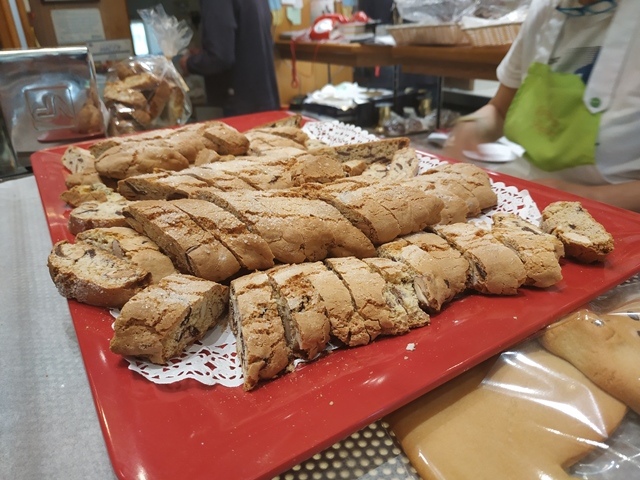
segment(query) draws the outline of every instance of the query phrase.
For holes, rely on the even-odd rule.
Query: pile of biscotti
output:
[[[69,229],[77,239],[56,243],[48,259],[51,276],[63,296],[94,305],[121,308],[110,349],[117,354],[142,357],[161,365],[180,353],[221,319],[228,307],[242,365],[246,390],[293,369],[293,360],[318,358],[330,340],[352,347],[365,345],[382,335],[397,335],[428,324],[431,316],[465,292],[499,295],[515,295],[521,286],[546,288],[562,280],[559,258],[566,255],[587,262],[604,260],[613,247],[612,238],[579,203],[559,202],[545,209],[540,227],[511,214],[495,213],[491,230],[466,221],[498,203],[487,173],[469,164],[446,164],[419,174],[419,158],[406,139],[381,140],[363,144],[334,147],[321,146],[300,130],[297,116],[283,121],[241,133],[219,121],[96,143],[88,152],[72,146],[62,159],[71,173],[62,199],[76,208],[70,212]],[[172,160],[179,154],[183,160],[181,169]],[[117,185],[116,190],[94,179]]]

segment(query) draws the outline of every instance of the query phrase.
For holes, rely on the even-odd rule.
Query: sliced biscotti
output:
[[[387,283],[379,273],[372,271],[364,261],[352,257],[344,258],[330,258],[325,260],[325,264],[338,275],[350,292],[355,309],[365,321],[365,325],[371,341],[381,335],[395,335],[406,333],[409,329],[408,315],[406,311],[387,287]]]
[[[430,255],[437,263],[443,273],[446,283],[455,295],[463,292],[467,287],[469,272],[469,264],[459,251],[452,247],[448,242],[438,235],[430,232],[420,232],[405,236],[398,240],[403,240],[412,245],[416,245],[422,250]]]
[[[128,226],[123,211],[131,202],[117,195],[104,202],[94,201],[88,201],[81,204],[70,212],[68,223],[69,232],[75,235],[83,231],[94,228],[105,227],[119,227]]]
[[[419,303],[423,308],[432,313],[438,313],[445,304],[452,300],[458,292],[448,282],[446,276],[448,272],[442,269],[436,259],[418,247],[403,240],[397,240],[378,247],[378,255],[406,265],[414,277],[413,284]]]
[[[543,210],[541,227],[543,231],[555,235],[564,245],[566,256],[585,263],[600,262],[604,261],[609,253],[614,250],[614,239],[600,223],[596,221],[580,202],[556,202],[549,205]]]
[[[130,204],[123,212],[130,226],[140,233],[149,237],[159,246],[161,250],[171,258],[174,264],[181,272],[216,282],[228,279],[239,271],[241,267],[233,254],[209,232],[201,227],[186,213],[170,202],[164,201],[141,201]]]
[[[559,282],[562,278],[562,272],[559,260],[559,251],[563,253],[564,248],[557,238],[552,235],[544,233],[536,226],[514,214],[504,213],[496,213],[492,216],[493,222],[491,232],[496,238],[515,252],[523,263],[527,274],[525,284],[542,288],[546,288]]]
[[[61,156],[61,161],[64,167],[73,174],[80,174],[84,173],[95,172],[95,161],[96,159],[90,151],[74,145],[70,145]]]
[[[295,160],[289,157],[282,158],[243,157],[232,160],[203,165],[198,168],[204,170],[210,170],[216,174],[221,174],[234,176],[249,184],[253,189],[260,190],[264,190],[284,188],[288,188],[293,186],[290,169]]]
[[[250,231],[262,237],[268,244],[276,259],[283,263],[297,263],[321,260],[329,256],[347,256],[352,255],[362,258],[375,255],[375,250],[371,242],[336,209],[322,201],[298,197],[278,196],[264,192],[224,192],[203,189],[197,192],[197,197],[212,202],[234,215],[248,227]]]
[[[461,196],[455,192],[455,188],[450,188],[446,185],[431,181],[428,177],[419,176],[410,179],[402,181],[402,184],[423,190],[425,193],[437,196],[443,203],[443,207],[440,213],[440,219],[439,224],[448,224],[462,222],[466,221],[467,217],[471,216],[468,203],[465,199],[468,198],[468,191]]]
[[[55,244],[48,258],[48,266],[51,277],[59,292],[64,297],[92,305],[111,308],[120,308],[134,295],[149,285],[150,279],[150,273],[138,266],[116,257],[87,243],[79,242],[73,244],[67,241],[61,241]]]
[[[151,173],[156,169],[177,171],[187,168],[189,164],[188,160],[180,153],[166,144],[158,142],[156,143],[146,142],[144,143],[127,143],[113,147],[100,156],[95,163],[96,171],[102,176],[118,180],[145,173]]]
[[[175,133],[175,130],[171,129],[159,129],[155,130],[147,131],[133,135],[120,137],[110,137],[92,144],[89,148],[90,153],[97,159],[108,150],[114,147],[127,143],[139,143],[151,140],[163,139]]]
[[[299,186],[308,183],[315,183],[326,184],[345,177],[346,173],[341,162],[332,157],[324,155],[317,155],[303,154],[295,157],[295,164],[290,167],[290,175],[293,186]]]
[[[169,257],[160,252],[159,247],[150,238],[137,232],[129,227],[111,227],[109,228],[96,228],[84,231],[78,234],[75,240],[84,242],[106,251],[121,259],[128,261],[151,273],[151,283],[155,284],[168,275],[178,273]]]
[[[234,174],[227,173],[223,171],[207,168],[207,165],[202,165],[196,168],[196,166],[180,171],[180,175],[186,175],[191,176],[205,183],[210,187],[224,191],[249,190],[255,190],[256,188]]]
[[[302,116],[299,114],[295,114],[284,118],[270,122],[265,123],[253,128],[254,129],[260,129],[282,127],[293,127],[300,128],[302,125]]]
[[[103,202],[111,200],[119,200],[124,198],[113,190],[102,183],[96,183],[89,185],[76,185],[61,193],[59,198],[72,207],[76,207],[83,203],[88,201]]]
[[[273,289],[278,311],[283,323],[286,340],[294,356],[307,360],[312,360],[325,349],[330,337],[330,324],[322,298],[313,285],[304,274],[296,269],[296,265],[284,265],[266,271]]]
[[[398,184],[390,183],[359,184],[355,182],[337,182],[320,188],[304,190],[307,196],[318,198],[334,206],[372,241],[375,245],[391,241],[400,235],[422,230],[427,226],[439,223],[443,203],[440,199],[421,190]]]
[[[118,355],[140,357],[157,364],[166,364],[170,359],[179,355],[189,346],[204,336],[208,330],[216,324],[228,307],[229,287],[191,276],[178,274],[173,274],[162,279],[157,285],[153,285],[135,295],[124,305],[114,324],[114,335],[110,342],[110,350]]]
[[[249,146],[249,140],[245,135],[239,132],[234,128],[222,122],[209,122],[203,132],[203,137],[213,143],[213,150],[222,155],[243,155],[247,153]]]
[[[486,171],[481,168],[469,163],[453,163],[449,164],[443,164],[433,169],[427,171],[424,175],[441,175],[446,178],[444,174],[457,179],[473,194],[478,201],[481,211],[493,207],[497,205],[497,195],[492,189],[490,177]]]
[[[307,262],[300,264],[290,265],[286,267],[292,272],[300,273],[306,277],[321,297],[323,301],[330,324],[330,334],[346,345],[352,347],[369,344],[370,338],[363,318],[355,309],[350,292],[338,276],[321,262]]]
[[[447,195],[458,197],[463,201],[466,206],[466,217],[473,217],[477,216],[482,212],[478,199],[464,182],[461,182],[459,178],[446,172],[442,172],[435,170],[430,170],[416,177],[410,181],[413,184],[431,185],[437,192],[440,191]]]
[[[524,265],[512,249],[508,248],[495,238],[489,231],[470,223],[458,223],[450,225],[444,225],[433,227],[436,232],[462,253],[468,261],[470,266],[469,287],[481,293],[501,295],[516,295],[519,287],[524,283],[526,276]]]
[[[204,187],[208,187],[208,184],[192,176],[163,171],[129,177],[118,182],[118,192],[124,197],[129,200],[171,200],[181,198],[188,198],[193,190]]]
[[[378,273],[384,278],[387,283],[387,291],[393,294],[408,314],[408,324],[409,328],[415,328],[424,326],[430,324],[430,316],[420,307],[414,286],[414,280],[415,276],[411,268],[401,262],[397,262],[387,258],[376,257],[362,260],[373,270]]]
[[[274,256],[266,241],[261,237],[249,231],[246,225],[235,216],[212,203],[204,200],[194,199],[184,199],[171,202],[186,213],[201,227],[209,232],[227,248],[235,257],[240,265],[247,270],[264,270],[274,266]]]
[[[390,162],[397,151],[410,146],[410,140],[404,136],[399,138],[378,140],[365,143],[345,145],[332,147],[322,147],[308,150],[312,154],[324,154],[332,156],[343,162],[356,160],[360,160],[369,164],[377,162]]]
[[[283,324],[278,312],[273,290],[268,277],[264,272],[256,272],[233,280],[230,285],[230,313],[232,329],[236,337],[236,348],[242,367],[244,382],[244,389],[248,391],[256,387],[259,381],[274,378],[285,371],[290,364],[291,352],[286,340]]]
[[[420,158],[415,150],[411,147],[406,147],[398,150],[393,154],[390,162],[384,162],[374,163],[368,166],[362,174],[363,176],[375,178],[381,181],[400,181],[414,177],[418,174],[420,165]]]

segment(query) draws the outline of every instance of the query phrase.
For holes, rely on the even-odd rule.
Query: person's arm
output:
[[[640,181],[634,181],[618,184],[591,186],[576,184],[562,180],[554,179],[539,179],[534,182],[568,192],[577,195],[631,211],[640,212]]]
[[[460,160],[464,160],[463,150],[477,151],[478,144],[495,141],[502,136],[505,117],[517,90],[500,84],[495,96],[484,106],[475,112],[461,119],[451,132],[443,150],[443,155]]]
[[[183,56],[179,61],[184,74],[190,73],[207,76],[217,74],[230,69],[235,62],[235,40],[237,25],[232,0],[200,1],[201,12],[202,50],[196,53],[190,53]]]

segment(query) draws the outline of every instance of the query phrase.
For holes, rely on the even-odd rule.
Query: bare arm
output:
[[[463,161],[464,157],[462,152],[466,150],[476,151],[478,144],[497,140],[503,135],[504,119],[517,90],[500,84],[495,96],[484,106],[469,116],[473,120],[461,122],[451,132],[443,151],[443,155]]]
[[[640,181],[635,181],[619,184],[592,186],[581,185],[561,180],[553,179],[541,179],[535,181],[544,185],[597,201],[633,211],[640,212]]]

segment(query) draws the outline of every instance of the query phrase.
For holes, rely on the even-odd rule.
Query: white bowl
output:
[[[486,143],[478,145],[478,152],[465,150],[463,153],[469,159],[478,161],[494,163],[504,163],[516,160],[517,156],[510,147],[499,143]]]

